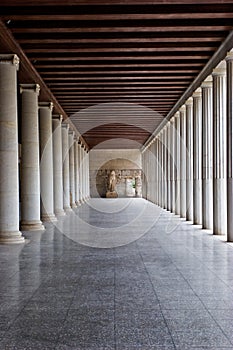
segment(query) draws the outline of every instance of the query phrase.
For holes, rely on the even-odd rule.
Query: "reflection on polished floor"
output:
[[[233,349],[233,248],[221,240],[142,199],[121,199],[115,200],[93,199],[59,221],[57,226],[49,225],[44,233],[24,233],[29,240],[25,245],[0,246],[0,350],[21,349],[44,350],[48,349],[65,350],[72,349],[103,350],[111,349],[124,350],[139,349],[143,350],[154,349],[162,350]]]

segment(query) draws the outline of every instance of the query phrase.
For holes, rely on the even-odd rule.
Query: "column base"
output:
[[[81,202],[79,201],[80,200],[76,201],[77,208],[79,206],[81,206]]]
[[[14,244],[25,243],[25,240],[20,231],[13,231],[11,232],[0,232],[0,244]]]
[[[45,230],[45,228],[41,221],[39,220],[35,220],[30,221],[21,221],[20,225],[20,229],[23,231],[38,231]]]
[[[72,212],[72,211],[71,207],[64,207],[64,209],[65,213],[69,213]]]
[[[66,214],[64,210],[62,209],[58,209],[60,210],[55,210],[55,216],[65,216]]]
[[[72,209],[78,208],[77,207],[76,203],[72,203],[71,206]]]
[[[42,217],[42,221],[45,222],[57,222],[57,219],[55,215],[53,214],[43,214]]]

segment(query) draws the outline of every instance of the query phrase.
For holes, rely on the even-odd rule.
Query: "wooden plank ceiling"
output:
[[[0,17],[61,106],[83,136],[90,148],[97,147],[120,148],[138,148],[145,142],[199,73],[233,28],[233,1],[225,0],[148,1],[115,1],[41,0],[37,2],[26,0],[1,0]],[[22,81],[26,79],[26,73],[19,76]],[[0,45],[1,52],[6,48]]]

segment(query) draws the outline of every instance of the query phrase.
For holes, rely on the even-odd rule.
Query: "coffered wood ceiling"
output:
[[[2,0],[0,5],[1,33],[0,52],[13,52],[13,46],[5,39],[7,30],[9,36],[19,44],[24,54],[21,58],[24,63],[19,78],[20,82],[29,82],[36,81],[43,85],[40,98],[53,100],[57,111],[69,117],[83,136],[90,148],[97,147],[122,148],[127,147],[140,147],[163,120],[210,59],[233,28],[233,1],[225,0],[148,1],[126,0],[99,1],[95,0],[80,1],[76,0],[41,0],[37,2],[26,0]]]

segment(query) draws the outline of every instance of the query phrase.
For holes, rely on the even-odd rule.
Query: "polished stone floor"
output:
[[[24,233],[28,240],[25,245],[0,246],[0,350],[18,349],[33,350],[41,349],[72,350],[76,349],[99,350],[115,349],[119,350],[148,349],[168,350],[233,349],[233,247],[225,242],[142,199],[120,199],[116,200],[92,199],[74,212],[59,220],[57,226],[49,225],[44,233]]]

